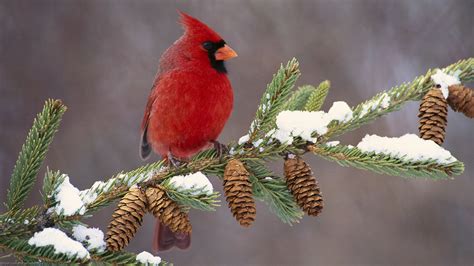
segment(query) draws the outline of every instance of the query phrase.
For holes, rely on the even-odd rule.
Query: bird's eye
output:
[[[202,44],[203,48],[207,50],[211,50],[213,47],[214,46],[212,42],[207,41]]]

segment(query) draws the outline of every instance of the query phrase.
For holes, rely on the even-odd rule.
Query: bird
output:
[[[159,65],[146,106],[144,116],[141,124],[140,155],[142,159],[147,160],[153,151],[175,166],[181,161],[189,160],[192,156],[205,149],[214,148],[220,152],[223,146],[217,140],[231,114],[233,107],[233,90],[227,75],[226,61],[237,56],[236,52],[211,28],[199,20],[179,10],[180,22],[184,30],[183,35],[168,48],[159,59]],[[191,234],[176,234],[157,220],[155,228],[153,247],[157,252],[169,249],[175,246],[181,249],[189,248],[191,241]]]

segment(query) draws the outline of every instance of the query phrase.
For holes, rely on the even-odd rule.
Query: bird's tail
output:
[[[164,251],[169,249],[175,246],[181,249],[186,249],[190,246],[191,242],[191,234],[181,233],[175,233],[171,231],[169,227],[163,224],[157,219],[155,227],[154,235],[153,240],[153,249],[156,251]]]

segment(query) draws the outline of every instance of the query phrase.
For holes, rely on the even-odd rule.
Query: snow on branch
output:
[[[334,161],[343,166],[352,166],[357,168],[394,176],[433,178],[433,179],[446,178],[461,174],[464,169],[463,163],[454,158],[451,153],[430,140],[424,140],[413,134],[407,134],[398,138],[381,137],[374,135],[368,135],[355,147],[350,145],[346,146],[336,144],[310,145],[309,150],[317,155],[329,160]]]
[[[90,258],[90,255],[86,248],[83,247],[81,243],[70,238],[66,234],[60,230],[55,228],[46,228],[41,231],[36,233],[28,240],[28,244],[30,245],[39,247],[50,246],[50,245],[54,247],[54,253],[61,253],[66,255],[69,257]]]
[[[272,136],[282,143],[292,144],[295,137],[299,137],[307,141],[316,142],[317,140],[312,134],[322,135],[327,132],[329,124],[334,121],[345,122],[352,118],[352,111],[346,102],[340,101],[334,103],[327,113],[323,111],[283,111],[278,114],[276,120],[276,131]]]
[[[366,135],[357,146],[362,152],[388,155],[397,158],[413,162],[428,161],[432,160],[435,161],[441,165],[446,165],[457,161],[457,159],[452,156],[450,152],[441,147],[431,140],[425,140],[413,134],[406,134],[400,137],[383,137],[375,135]]]
[[[449,94],[449,90],[448,87],[452,85],[456,85],[461,83],[458,76],[460,72],[458,71],[452,75],[447,74],[443,71],[439,69],[437,69],[435,74],[431,76],[432,81],[436,84],[437,87],[439,87],[443,94],[444,98],[448,98]]]
[[[144,251],[140,253],[136,256],[137,263],[138,262],[139,262],[145,265],[159,265],[161,262],[162,261],[160,257],[158,256],[153,256],[151,253]]]

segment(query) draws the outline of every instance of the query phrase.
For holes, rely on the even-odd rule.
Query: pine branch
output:
[[[305,110],[308,111],[316,111],[320,110],[324,102],[329,91],[330,86],[330,82],[327,80],[323,82],[311,93],[305,105]]]
[[[59,253],[55,253],[55,250],[53,246],[40,247],[32,246],[28,244],[28,240],[17,238],[0,238],[0,248],[9,250],[14,252],[16,255],[21,257],[24,256],[35,259],[37,261],[49,263],[85,263],[89,261],[87,259],[79,258],[75,256],[69,256],[65,254]]]
[[[55,201],[54,202],[54,197],[55,191],[57,191],[60,184],[64,181],[65,177],[66,176],[62,175],[59,171],[54,172],[49,169],[47,169],[43,182],[42,195],[45,206],[49,207],[54,205]]]
[[[215,207],[218,207],[220,202],[219,199],[220,195],[217,191],[211,194],[207,194],[204,192],[204,188],[195,188],[185,191],[181,191],[172,186],[169,182],[163,182],[162,186],[165,190],[168,196],[171,199],[176,202],[181,206],[185,208],[192,208],[204,211],[215,211]]]
[[[336,162],[342,166],[349,166],[382,174],[405,177],[418,177],[436,179],[443,179],[451,177],[455,175],[460,175],[464,170],[463,162],[457,161],[447,164],[443,164],[439,163],[434,160],[416,161],[407,160],[403,158],[399,158],[384,154],[377,154],[373,152],[369,153],[365,153],[355,147],[350,147],[342,145],[330,146],[319,145],[319,146],[311,145],[307,148],[315,154],[325,159]]]
[[[314,86],[310,85],[305,85],[300,87],[295,91],[291,94],[291,96],[285,104],[282,110],[288,110],[292,111],[297,110],[304,110],[307,103],[308,99],[314,91],[316,89]]]
[[[45,157],[46,153],[55,133],[57,132],[61,118],[67,108],[58,100],[47,100],[42,112],[36,118],[19,155],[13,171],[10,183],[10,188],[7,195],[7,206],[8,210],[19,210],[33,186],[40,167]]]
[[[160,161],[145,165],[129,172],[125,173],[120,173],[105,181],[98,181],[94,183],[90,189],[83,191],[83,197],[87,197],[95,195],[96,199],[87,205],[86,206],[86,216],[102,208],[107,206],[115,200],[122,197],[128,190],[132,186],[158,176],[165,162],[164,160]]]
[[[407,101],[418,101],[425,95],[428,90],[434,86],[430,78],[434,71],[429,69],[425,75],[417,77],[414,81],[397,86],[387,91],[383,91],[371,99],[353,108],[354,112],[352,119],[344,123],[334,124],[321,139],[321,142],[324,142],[331,138],[356,129],[388,113],[399,110]],[[469,82],[474,80],[474,58],[470,58],[465,60],[461,60],[443,69],[447,73],[459,73],[459,77],[462,82]]]
[[[292,89],[296,81],[300,75],[299,64],[297,60],[294,58],[284,66],[282,64],[278,71],[274,76],[270,84],[267,85],[267,88],[261,100],[261,102],[257,110],[256,116],[250,127],[249,134],[249,141],[252,142],[257,138],[259,133],[267,131],[274,127],[275,117],[283,108],[285,103],[289,97]]]
[[[84,264],[89,263],[95,263],[126,264],[142,265],[136,259],[136,254],[128,252],[114,252],[108,251],[96,253],[90,252],[90,258],[80,258],[76,256],[70,256],[66,254],[56,252],[53,246],[38,247],[29,245],[27,239],[13,238],[0,238],[0,248],[14,253],[18,256],[22,257],[25,256],[32,262],[53,263],[53,264],[76,263]],[[159,264],[162,265],[168,265],[167,261]]]
[[[304,213],[298,207],[287,187],[285,181],[281,178],[275,175],[264,166],[263,162],[252,160],[247,162],[251,172],[250,180],[252,183],[254,196],[258,199],[265,202],[269,205],[271,211],[277,215],[283,222],[291,225],[298,222],[302,218]]]
[[[13,210],[1,215],[0,216],[0,237],[4,237],[11,236],[17,237],[29,235],[37,228],[38,222],[42,222],[38,218],[40,217],[41,209],[39,206],[35,206],[27,209],[17,210]]]

